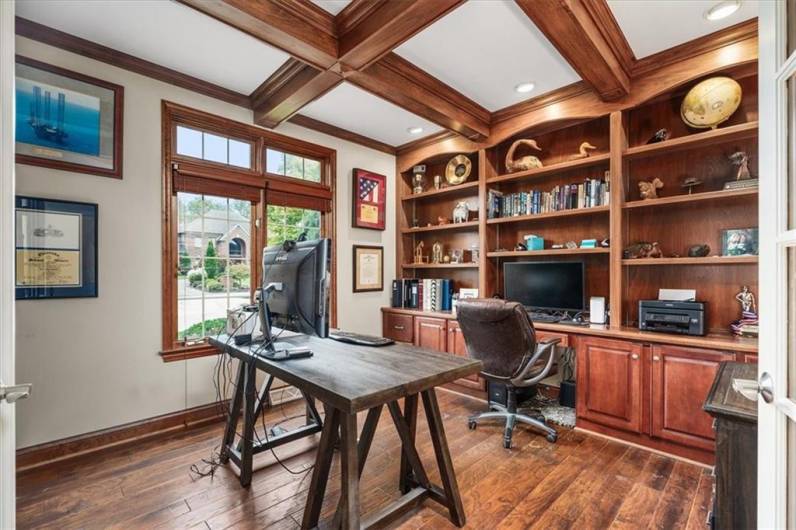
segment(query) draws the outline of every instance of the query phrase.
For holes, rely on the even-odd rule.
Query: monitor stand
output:
[[[272,324],[267,303],[265,300],[267,295],[274,290],[281,289],[281,284],[270,283],[267,287],[262,289],[261,295],[259,301],[258,306],[262,335],[262,341],[265,346],[264,350],[259,353],[260,356],[270,360],[280,361],[285,360],[309,357],[313,355],[312,351],[308,347],[302,346],[297,346],[284,342],[275,342],[275,338],[272,333]]]

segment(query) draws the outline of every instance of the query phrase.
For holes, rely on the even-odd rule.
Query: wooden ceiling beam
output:
[[[345,69],[361,70],[369,66],[410,38],[463,3],[465,0],[355,0],[340,13],[335,19],[338,37],[338,56]]]
[[[272,0],[262,1],[240,0],[178,0],[184,4],[189,6],[290,54],[294,58],[322,70],[334,67],[338,57],[336,31],[333,16],[306,0]]]
[[[591,86],[603,101],[611,101],[626,96],[630,89],[633,55],[605,0],[516,0],[518,5],[587,84]]]
[[[307,104],[321,96],[342,82],[342,78],[338,73],[327,70],[318,70],[296,59],[290,58],[249,96],[254,115],[254,121],[257,125],[272,128],[291,117]]]
[[[489,111],[394,53],[390,53],[363,71],[347,73],[346,79],[354,84],[415,114],[441,126],[458,133],[472,140],[480,140],[489,136],[490,126],[490,115]]]

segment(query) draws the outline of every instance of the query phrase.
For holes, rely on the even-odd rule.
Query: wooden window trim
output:
[[[177,298],[175,272],[178,263],[177,248],[177,191],[223,195],[251,201],[253,205],[252,270],[252,290],[261,280],[258,259],[265,245],[267,230],[265,212],[269,190],[276,194],[295,197],[294,205],[300,207],[308,204],[321,211],[321,232],[333,241],[331,273],[331,326],[337,326],[337,275],[335,205],[336,150],[286,136],[254,126],[207,113],[164,100],[162,104],[162,279],[162,342],[160,354],[165,363],[218,354],[218,350],[206,343],[186,345],[177,340]],[[176,154],[176,125],[181,125],[218,134],[241,141],[250,141],[253,147],[252,168],[248,169]],[[265,146],[320,161],[322,165],[322,183],[315,183],[295,178],[269,174],[265,170]],[[327,208],[314,207],[325,203]]]

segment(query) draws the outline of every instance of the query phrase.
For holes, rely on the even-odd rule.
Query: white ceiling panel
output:
[[[470,0],[430,26],[396,49],[396,53],[467,96],[491,111],[537,96],[579,80],[578,75],[513,1],[484,1]],[[514,89],[517,84],[532,82],[537,86],[531,93],[518,94]]]
[[[301,114],[380,141],[391,145],[396,146],[439,131],[440,127],[353,85],[344,82],[320,98],[311,103],[300,111]],[[422,127],[422,133],[414,135],[407,132],[410,127]]]
[[[310,0],[315,4],[322,8],[333,15],[337,15],[341,11],[349,4],[350,4],[352,0]]]
[[[662,0],[608,0],[609,5],[636,58],[640,59],[650,55],[752,18],[758,17],[758,1],[743,0],[740,8],[733,14],[721,20],[709,21],[704,14],[712,7],[719,3],[719,0],[692,0],[684,1]]]
[[[17,0],[16,15],[155,63],[238,92],[249,94],[290,57],[287,54],[227,25],[182,4],[166,0]]]

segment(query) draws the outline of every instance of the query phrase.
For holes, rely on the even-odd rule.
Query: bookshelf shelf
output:
[[[640,200],[628,202],[624,204],[623,208],[627,209],[640,208],[645,208],[675,204],[687,203],[705,201],[713,201],[728,200],[756,196],[758,193],[758,188],[747,188],[749,189],[729,190],[725,190],[687,194],[668,197],[663,197],[656,199]]]
[[[754,121],[746,123],[735,125],[680,137],[657,143],[627,148],[622,155],[627,160],[633,160],[653,156],[657,156],[687,150],[701,148],[748,138],[755,138],[758,133],[758,121]]]
[[[451,230],[461,230],[478,227],[479,223],[478,221],[469,221],[462,223],[450,223],[443,225],[435,225],[423,227],[411,228],[403,228],[401,233],[407,234],[431,232]]]
[[[442,196],[449,196],[464,195],[468,192],[474,194],[478,194],[478,182],[477,180],[473,182],[467,182],[459,185],[446,187],[439,190],[431,190],[420,193],[408,195],[401,198],[402,201],[414,201],[432,198],[436,198]]]
[[[584,168],[595,166],[608,163],[611,155],[607,153],[551,165],[519,172],[504,174],[486,179],[487,184],[491,184],[515,181],[534,178]]]
[[[405,269],[478,269],[478,264],[474,263],[445,263],[435,264],[431,263],[427,264],[417,264],[414,263],[410,264],[404,264],[401,266]]]
[[[611,208],[607,205],[601,206],[587,208],[578,208],[539,214],[505,217],[490,219],[487,220],[487,224],[497,224],[514,223],[528,221],[534,221],[545,220],[555,218],[576,216],[583,215],[593,215],[603,213],[608,213]]]
[[[704,257],[656,258],[630,259],[623,259],[621,263],[625,266],[651,266],[704,265],[741,265],[745,264],[754,265],[758,264],[758,256],[729,256],[725,257],[717,256]]]
[[[593,254],[601,254],[608,255],[610,252],[610,248],[601,248],[552,249],[530,251],[496,251],[488,252],[487,256],[491,258],[516,257],[551,255],[570,255]]]

